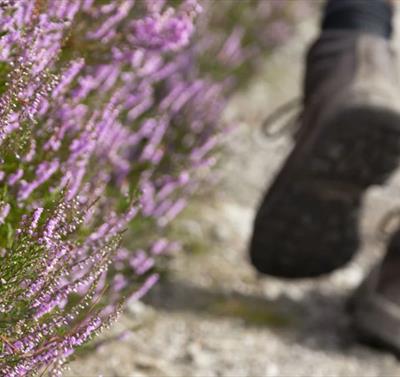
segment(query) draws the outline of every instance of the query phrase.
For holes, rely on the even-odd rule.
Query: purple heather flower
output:
[[[128,296],[127,303],[139,300],[156,284],[159,279],[159,275],[157,274],[154,274],[150,275],[139,289],[129,297]]]
[[[2,203],[0,206],[0,226],[2,223],[3,225],[6,218],[10,211],[11,207],[9,203]]]

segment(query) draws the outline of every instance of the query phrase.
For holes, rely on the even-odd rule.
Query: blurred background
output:
[[[292,147],[290,134],[273,140],[264,137],[260,127],[264,119],[279,105],[299,95],[303,66],[303,54],[318,30],[320,1],[309,0],[265,1],[215,0],[209,2],[200,20],[196,38],[206,35],[215,44],[225,41],[217,64],[212,54],[205,54],[199,64],[199,69],[214,77],[225,76],[231,78],[226,95],[227,101],[221,126],[224,131],[217,164],[213,174],[213,184],[201,189],[191,201],[186,209],[170,227],[169,232],[181,241],[181,249],[168,261],[159,283],[142,301],[130,304],[121,319],[109,330],[74,357],[67,376],[311,376],[400,376],[400,365],[392,355],[367,348],[356,341],[344,309],[347,297],[382,252],[382,240],[377,237],[376,228],[385,212],[397,205],[400,181],[398,173],[386,188],[371,189],[367,196],[362,226],[366,241],[362,251],[350,265],[330,276],[311,281],[287,282],[258,276],[248,264],[246,248],[256,205],[267,185]]]

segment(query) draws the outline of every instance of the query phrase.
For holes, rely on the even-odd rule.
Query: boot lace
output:
[[[278,139],[289,133],[294,133],[298,126],[301,119],[299,109],[301,104],[301,100],[298,96],[284,103],[274,110],[263,122],[261,126],[262,131],[265,136],[270,139]]]
[[[400,228],[400,207],[397,207],[390,210],[383,216],[378,225],[377,230],[377,236],[384,240],[385,240],[390,236],[398,229]]]

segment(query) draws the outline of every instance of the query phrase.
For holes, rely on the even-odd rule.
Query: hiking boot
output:
[[[400,356],[400,231],[398,231],[391,240],[389,244],[387,253],[382,263],[374,269],[361,285],[349,303],[348,309],[353,318],[353,325],[360,339],[370,344],[388,349]]]
[[[370,34],[338,30],[324,31],[311,48],[307,56],[304,88],[303,111],[300,118],[300,127],[296,135],[296,144],[264,198],[256,215],[250,249],[251,262],[259,272],[279,277],[292,278],[313,277],[330,272],[348,262],[354,254],[359,244],[358,229],[358,217],[363,194],[369,186],[383,183],[397,166],[400,153],[400,94],[394,55],[386,39]]]

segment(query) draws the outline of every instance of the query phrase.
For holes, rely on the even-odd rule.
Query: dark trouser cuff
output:
[[[392,6],[385,0],[328,0],[326,6],[322,21],[322,30],[334,29],[351,30],[375,34],[388,39],[392,36],[393,27],[392,22],[394,10]]]

